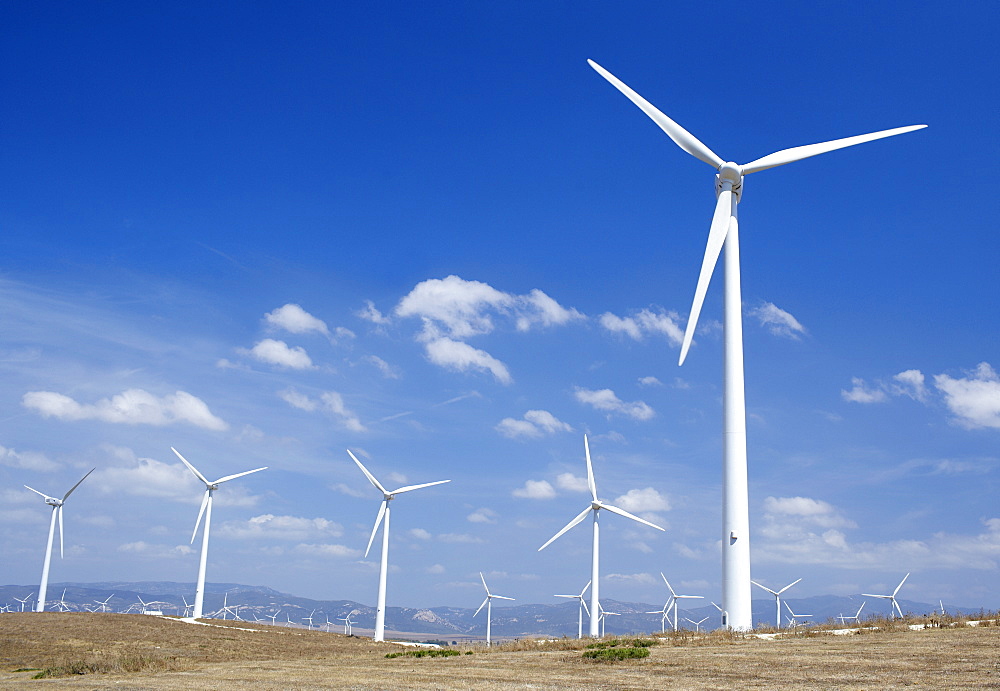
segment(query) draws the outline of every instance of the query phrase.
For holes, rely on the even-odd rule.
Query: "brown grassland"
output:
[[[141,615],[34,613],[0,614],[0,688],[229,689],[541,689],[786,689],[790,688],[879,689],[919,686],[937,688],[1000,688],[1000,627],[954,625],[915,631],[885,621],[880,629],[849,635],[805,633],[771,641],[722,633],[658,635],[646,658],[599,663],[582,657],[589,642],[564,639],[548,642],[525,640],[487,649],[473,645],[447,649],[463,653],[449,657],[385,657],[390,653],[412,650],[398,645],[336,634],[246,623],[218,622],[212,627]],[[621,647],[634,646],[634,636],[618,639]]]

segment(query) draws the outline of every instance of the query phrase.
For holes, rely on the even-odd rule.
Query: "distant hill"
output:
[[[268,587],[229,583],[207,583],[204,608],[207,616],[214,618],[233,618],[231,613],[222,611],[224,601],[245,620],[271,622],[288,624],[306,626],[305,617],[312,615],[314,626],[343,627],[342,618],[351,613],[354,625],[362,630],[373,627],[375,612],[374,607],[347,600],[316,600],[283,593]],[[184,598],[193,603],[195,583],[157,582],[102,582],[98,583],[54,583],[49,585],[47,611],[57,611],[65,589],[64,600],[69,611],[101,611],[99,602],[106,601],[113,612],[142,612],[143,605],[168,615],[184,615]],[[496,638],[576,636],[578,628],[578,605],[574,600],[553,604],[525,604],[493,607],[492,630]],[[450,607],[418,608],[387,607],[386,629],[440,636],[480,636],[485,630],[485,612],[473,617],[475,609]],[[862,601],[866,602],[862,617],[868,614],[888,615],[887,601],[870,598],[826,595],[786,600],[797,614],[812,614],[808,621],[821,623],[841,615],[854,615]],[[606,620],[607,634],[647,633],[661,630],[660,614],[645,614],[662,608],[662,604],[630,603],[604,599],[605,611],[620,613]],[[702,627],[715,629],[721,624],[718,610],[708,602],[702,606],[680,610],[679,625],[683,628],[694,629],[684,618],[698,621],[707,618]],[[6,605],[10,611],[20,611],[21,604],[14,599],[37,593],[37,586],[27,585],[0,585],[0,605]],[[774,599],[753,600],[753,622],[773,625],[775,616]],[[901,599],[899,603],[904,612],[923,614],[936,610],[934,605]],[[971,614],[981,610],[977,608],[945,606],[949,613]],[[24,610],[33,608],[34,597]]]

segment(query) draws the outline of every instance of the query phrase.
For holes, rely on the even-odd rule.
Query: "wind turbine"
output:
[[[908,126],[778,151],[743,165],[725,161],[695,137],[594,61],[587,60],[594,69],[644,112],[684,151],[718,170],[715,183],[717,200],[704,257],[680,353],[679,363],[683,364],[690,346],[710,280],[722,249],[726,246],[724,302],[723,493],[723,551],[722,562],[723,608],[728,616],[727,627],[739,630],[752,629],[746,435],[741,299],[737,206],[742,196],[743,176],[838,149],[920,129],[927,125]]]
[[[708,619],[708,615],[699,621],[695,621],[689,618],[685,617],[685,620],[692,624],[696,626],[696,632],[700,632],[700,625],[704,623]]]
[[[402,487],[393,491],[387,491],[365,467],[349,449],[349,454],[375,488],[383,494],[383,499],[365,553],[367,557],[378,529],[384,518],[377,610],[373,640],[378,641],[384,641],[385,596],[388,559],[390,512],[390,502],[399,494],[422,488],[450,482],[446,480],[407,486]]]
[[[777,591],[775,591],[755,581],[751,580],[751,583],[767,591],[775,596],[776,602],[777,617],[776,622],[776,628],[781,628],[780,620],[781,616],[781,602],[780,595],[803,579],[800,578]]]
[[[96,468],[90,470],[60,499],[49,496],[26,485],[24,487],[41,496],[53,509],[50,522],[47,545],[44,558],[41,580],[35,611],[43,613],[46,603],[46,598],[55,525],[58,519],[60,539],[60,557],[63,558],[64,546],[63,517],[63,506],[65,502],[72,493]]]
[[[621,613],[608,612],[604,610],[602,605],[598,601],[597,608],[599,612],[600,628],[600,636],[602,639],[605,635],[605,616],[621,616]]]
[[[352,610],[346,617],[338,618],[345,622],[345,629],[344,634],[349,636],[352,635],[352,630],[353,622],[351,621],[351,617],[356,612]]]
[[[24,609],[27,602],[31,600],[35,593],[31,593],[23,599],[14,597],[15,600],[21,603],[21,612],[24,612]]]
[[[853,620],[857,623],[860,623],[860,614],[865,604],[864,600],[855,615],[851,616],[847,616],[841,615],[838,617],[841,621],[842,625],[846,624],[846,621]]]
[[[719,611],[721,619],[721,625],[724,626],[726,625],[726,612],[717,604],[713,602],[710,603]]]
[[[65,587],[63,591],[59,601],[58,600],[57,605],[60,609],[60,611],[65,612],[71,610],[65,600],[66,589]]]
[[[272,622],[272,626],[274,626],[277,615],[280,614],[281,610],[277,610],[274,614],[270,615]]]
[[[678,596],[661,571],[661,577],[666,585],[671,595],[664,607],[662,611],[663,615],[669,620],[669,613],[672,606],[674,614],[673,623],[673,629],[676,633],[678,629],[678,600],[685,599],[704,599],[704,596],[682,595]],[[661,628],[663,628],[663,622],[661,618]],[[652,614],[657,612],[648,612]]]
[[[214,492],[223,483],[247,475],[261,471],[268,467],[263,467],[223,477],[213,482],[209,481],[173,447],[170,447],[176,456],[184,463],[195,476],[205,484],[206,489],[191,540],[192,545],[197,534],[202,517],[205,516],[205,523],[194,606],[192,617],[198,619],[203,617],[204,590],[206,571],[213,496]]]
[[[314,610],[316,609],[312,610],[309,616],[302,618],[305,619],[303,620],[308,622],[308,630],[310,631],[312,630],[313,622],[313,614],[314,614],[316,610]]]
[[[790,615],[788,622],[790,628],[796,628],[799,624],[797,621],[798,618],[804,618],[814,616],[811,614],[798,614],[794,612],[790,606],[787,602],[784,602],[786,608]],[[805,621],[801,624],[804,625]]]
[[[107,597],[104,601],[96,600],[94,602],[99,605],[102,613],[107,612],[109,608],[108,605],[109,601],[114,597],[114,593],[111,596]]]
[[[898,612],[900,618],[904,617],[895,598],[902,586],[905,582],[910,574],[911,573],[907,573],[891,595],[878,595],[861,593],[864,596],[869,597],[873,597],[890,600],[890,619],[895,618],[895,613]]]
[[[184,603],[184,618],[188,618],[193,607],[193,605],[186,602],[186,597],[182,595],[182,599]]]
[[[590,622],[589,635],[598,638],[600,613],[598,608],[599,600],[599,516],[600,510],[604,509],[657,529],[663,531],[664,529],[652,523],[611,505],[599,500],[594,477],[587,436],[584,434],[585,451],[587,470],[587,481],[592,497],[591,504],[537,550],[541,551],[565,533],[583,521],[589,513],[593,511],[593,543],[592,562]]]
[[[486,593],[486,598],[473,615],[475,618],[485,605],[487,608],[487,618],[486,641],[487,648],[491,646],[491,617],[492,599],[515,600],[512,598],[503,596],[495,595],[490,592],[482,573],[480,572],[481,579]]]
[[[586,610],[589,617],[589,611],[584,596],[587,590],[592,585],[589,580],[584,589],[577,595],[555,595],[555,597],[578,599],[580,603],[578,619],[578,639],[582,639],[582,630],[583,612]]]

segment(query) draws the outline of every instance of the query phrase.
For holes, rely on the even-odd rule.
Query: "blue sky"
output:
[[[24,484],[59,496],[90,468],[99,468],[66,504],[66,558],[53,564],[52,581],[195,580],[198,553],[188,546],[201,494],[170,445],[212,478],[266,465],[270,470],[224,485],[217,496],[208,579],[265,585],[311,597],[375,602],[378,552],[362,557],[380,498],[345,453],[353,449],[387,486],[452,479],[394,503],[388,604],[478,606],[482,570],[496,591],[524,602],[556,602],[553,593],[577,592],[589,578],[590,530],[581,525],[539,554],[536,549],[586,505],[582,436],[589,434],[601,498],[663,525],[663,534],[612,515],[604,519],[603,597],[656,603],[665,596],[658,571],[689,592],[718,599],[721,444],[721,281],[711,285],[694,347],[682,369],[675,364],[714,205],[712,171],[686,154],[585,63],[592,57],[727,159],[745,162],[784,148],[917,123],[930,128],[752,175],[740,206],[754,578],[774,588],[802,577],[795,596],[890,591],[907,571],[906,599],[995,608],[1000,544],[1000,357],[997,351],[996,258],[1000,244],[987,208],[996,191],[986,163],[998,153],[993,35],[1000,9],[988,1],[951,7],[904,3],[751,3],[718,12],[703,4],[413,3],[5,3],[0,11],[0,176],[0,536],[7,583],[37,583],[49,513]]]

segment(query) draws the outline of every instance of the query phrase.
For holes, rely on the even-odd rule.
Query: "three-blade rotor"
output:
[[[445,480],[406,486],[390,491],[386,490],[384,487],[348,448],[347,452],[368,479],[373,486],[383,494],[383,501],[380,506],[366,550],[365,557],[367,557],[372,545],[375,536],[388,508],[388,502],[395,498],[396,495],[415,490],[427,487],[447,483],[451,480]]]
[[[927,127],[923,124],[897,128],[781,150],[743,165],[727,162],[680,125],[659,110],[605,69],[592,60],[587,61],[594,69],[653,120],[682,150],[716,169],[718,197],[694,298],[680,352],[679,364],[683,364],[691,344],[708,286],[727,236],[735,219],[734,208],[739,199],[738,190],[741,186],[743,176],[843,148],[909,132]]]
[[[599,500],[592,465],[587,436],[584,437],[588,487],[592,496],[592,501],[590,506],[586,508],[537,550],[541,551],[561,536],[580,523],[593,511],[599,511],[603,509],[657,529],[663,531],[664,529],[648,521],[619,508]]]
[[[474,614],[474,618],[492,599],[498,599],[514,601],[514,598],[492,594],[489,589],[482,572],[479,573],[486,593],[486,597]]]
[[[202,474],[173,447],[170,447],[173,452],[198,479],[205,484],[206,490],[202,500],[197,520],[192,534],[191,543],[193,543],[213,492],[223,483],[241,477],[267,469],[267,467],[263,467],[230,475],[225,476],[213,482],[208,481],[206,477]]]
[[[24,487],[44,498],[46,504],[52,506],[56,514],[57,521],[59,526],[60,548],[60,557],[64,558],[64,530],[63,505],[68,498],[80,485],[96,468],[92,468],[74,485],[67,491],[61,499],[51,497],[37,490],[26,485]]]

